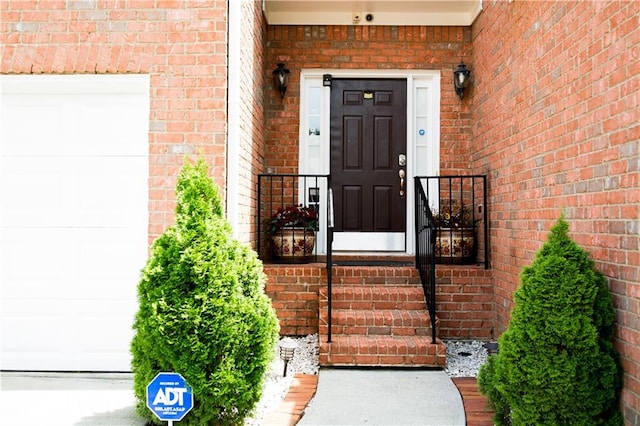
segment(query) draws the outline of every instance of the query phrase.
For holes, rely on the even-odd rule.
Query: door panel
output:
[[[398,173],[401,168],[398,163],[399,154],[406,154],[406,79],[333,79],[331,94],[331,168],[332,184],[335,196],[335,232],[394,233],[393,240],[397,240],[397,234],[406,232],[406,199],[401,191]],[[384,250],[388,247],[366,247],[370,250]],[[391,238],[383,237],[375,240],[386,241]]]
[[[343,170],[348,170],[363,171],[363,152],[362,121],[362,117],[344,117],[344,122],[345,142],[343,146]]]
[[[342,192],[343,196],[343,200],[344,212],[350,211],[358,214],[345,215],[347,214],[341,215],[344,226],[344,230],[353,231],[358,231],[362,228],[361,221],[362,216],[360,213],[362,209],[362,187],[360,186],[345,185]]]
[[[391,204],[393,188],[389,186],[384,187],[380,186],[376,186],[374,189],[374,220],[375,228],[379,231],[391,230],[392,226],[391,223],[392,217]]]
[[[393,117],[374,117],[374,134],[373,143],[375,144],[374,149],[375,158],[374,159],[374,170],[390,170],[393,166],[391,161],[392,153],[392,147],[391,145],[393,140],[392,129]]]

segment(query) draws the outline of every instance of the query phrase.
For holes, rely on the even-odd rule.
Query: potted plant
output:
[[[436,262],[441,263],[466,264],[475,262],[476,253],[476,244],[475,225],[476,221],[471,206],[467,204],[463,204],[456,200],[441,200],[439,209],[431,211],[437,230],[436,235],[435,252]]]
[[[318,228],[318,218],[316,210],[314,208],[301,205],[292,205],[280,208],[272,215],[267,227],[266,232],[271,238],[273,253],[276,257],[289,262],[304,262],[308,261],[313,252],[315,241],[315,232]]]

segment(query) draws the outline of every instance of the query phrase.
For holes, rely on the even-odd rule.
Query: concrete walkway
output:
[[[316,394],[311,401],[298,425],[417,425],[426,426],[465,425],[465,413],[461,396],[450,377],[440,370],[390,369],[324,369],[320,372]]]
[[[460,394],[450,378],[442,371],[406,369],[322,369],[319,376],[300,375],[279,409],[265,421],[265,426],[294,426],[302,416],[299,425],[439,425],[465,425],[465,413]],[[135,415],[132,374],[95,373],[91,374],[57,373],[21,373],[1,372],[0,377],[0,399],[1,423],[14,426],[29,426],[41,424],[68,426],[72,425],[145,426],[145,421]],[[308,407],[307,402],[313,397]]]
[[[64,373],[23,373],[1,372],[0,377],[0,408],[2,424],[16,426],[52,425],[69,426],[73,425],[136,426],[144,426],[146,422],[134,414],[134,399],[131,374],[96,373],[88,374]]]

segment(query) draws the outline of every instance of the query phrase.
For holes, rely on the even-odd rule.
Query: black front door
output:
[[[335,232],[396,233],[406,231],[406,187],[407,183],[406,168],[406,79],[333,79],[331,91],[331,121],[330,146],[331,176],[334,193]]]

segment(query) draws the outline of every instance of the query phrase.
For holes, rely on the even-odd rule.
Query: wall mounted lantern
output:
[[[471,71],[467,69],[465,63],[461,62],[453,73],[454,77],[454,86],[456,93],[462,101],[465,90],[468,86],[470,75],[471,75]]]
[[[283,98],[287,88],[290,74],[290,70],[286,68],[284,63],[278,63],[277,68],[273,70],[272,75],[273,73],[274,82],[275,86],[279,91],[281,95],[281,98]]]

